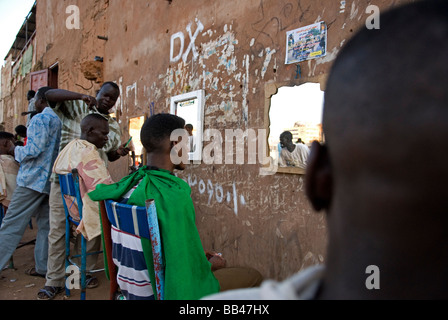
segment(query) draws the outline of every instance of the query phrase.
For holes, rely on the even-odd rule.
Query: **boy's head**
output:
[[[19,125],[15,127],[15,132],[21,137],[26,137],[27,135],[27,130],[26,126],[22,125]]]
[[[108,142],[109,126],[108,120],[103,116],[99,114],[88,114],[81,122],[81,139],[85,140],[95,145],[99,149],[103,148],[106,144]]]
[[[35,97],[36,92],[33,90],[29,90],[27,93],[27,100],[29,101],[33,98]]]
[[[14,145],[15,143],[15,139],[13,134],[8,132],[3,132],[5,131],[1,132],[0,133],[0,154],[8,154],[10,150]]]
[[[148,154],[155,154],[168,155],[173,152],[179,157],[182,158],[182,148],[178,148],[177,146],[182,139],[186,137],[179,137],[178,141],[170,141],[171,134],[176,130],[183,130],[183,132],[177,131],[187,136],[187,133],[185,129],[185,120],[175,115],[165,113],[161,113],[152,116],[146,120],[141,130],[141,141]],[[181,163],[175,168],[182,170],[185,168],[183,163]],[[186,141],[188,141],[187,137]]]
[[[113,82],[106,82],[105,81],[98,92],[96,99],[98,104],[97,107],[98,111],[104,114],[109,114],[109,112],[114,106],[120,95],[120,90],[117,84]]]

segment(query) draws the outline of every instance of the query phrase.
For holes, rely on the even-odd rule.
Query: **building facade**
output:
[[[202,160],[188,165],[186,171],[176,173],[191,185],[196,212],[196,220],[204,248],[223,253],[229,265],[251,266],[257,268],[266,278],[283,279],[309,265],[325,262],[327,232],[324,213],[314,213],[304,194],[304,172],[264,170],[268,150],[266,134],[270,127],[270,98],[283,86],[297,86],[309,82],[320,83],[322,91],[332,64],[342,47],[358,28],[372,27],[377,9],[384,10],[410,1],[364,0],[337,1],[333,0],[160,0],[156,1],[134,0],[37,0],[35,10],[35,32],[19,53],[10,52],[2,69],[0,116],[8,132],[26,121],[20,113],[27,110],[26,91],[46,85],[93,95],[104,81],[115,81],[121,89],[121,95],[114,111],[123,132],[123,143],[138,130],[134,124],[154,113],[171,112],[173,98],[198,92],[202,94],[203,112],[198,123],[204,135]],[[310,39],[317,44],[313,48],[325,54],[294,63],[286,63],[290,52],[296,59],[300,49],[287,39],[287,32],[315,24],[324,21],[325,39],[316,43],[316,34]],[[124,158],[110,165],[111,174],[116,181],[128,174],[131,160]],[[228,132],[243,132],[242,136],[226,140]],[[221,140],[221,147],[214,148],[211,157],[210,144]],[[207,139],[206,133],[214,132],[214,138]],[[258,142],[252,145],[250,137]]]

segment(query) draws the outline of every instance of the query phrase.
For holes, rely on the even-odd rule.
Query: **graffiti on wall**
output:
[[[184,181],[188,183],[193,190],[193,192],[198,192],[199,195],[207,195],[207,205],[212,205],[215,203],[221,204],[225,204],[232,209],[235,216],[238,216],[238,212],[239,206],[246,206],[246,201],[244,195],[238,193],[235,182],[232,182],[231,185],[226,187],[219,183],[213,183],[210,179],[204,180],[205,179],[200,179],[195,175],[189,174]]]
[[[200,20],[196,20],[197,27],[193,35],[192,32],[192,23],[187,25],[186,30],[190,38],[190,42],[184,53],[183,51],[185,43],[185,37],[182,31],[176,33],[171,36],[170,47],[170,62],[178,62],[181,58],[185,62],[187,61],[190,51],[192,51],[193,59],[197,59],[199,55],[196,48],[195,43],[196,39],[201,31],[203,31],[204,27]],[[180,41],[180,48],[178,53],[174,58],[174,48],[176,39]]]

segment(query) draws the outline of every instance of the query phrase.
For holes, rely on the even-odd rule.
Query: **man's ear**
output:
[[[87,133],[87,136],[90,136],[95,129],[93,126],[89,126],[86,133]]]
[[[4,139],[0,140],[0,145],[5,148],[9,148],[12,145],[14,145],[14,142],[12,140],[8,139]]]
[[[310,155],[308,159],[307,170],[306,172],[305,183],[306,194],[310,201],[314,209],[318,211],[323,210],[327,210],[330,206],[332,198],[333,176],[332,169],[327,147],[315,141],[312,145]]]

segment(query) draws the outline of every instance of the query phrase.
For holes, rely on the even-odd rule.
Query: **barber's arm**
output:
[[[47,91],[45,95],[48,102],[52,103],[56,103],[61,102],[72,100],[81,100],[85,102],[89,107],[97,106],[97,102],[95,98],[91,96],[79,93],[61,89],[53,89],[48,91]]]

